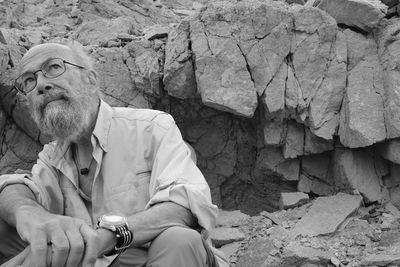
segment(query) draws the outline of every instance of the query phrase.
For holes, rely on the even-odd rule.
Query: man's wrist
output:
[[[112,231],[106,229],[100,228],[95,231],[97,231],[99,236],[99,240],[100,248],[98,256],[100,257],[108,253],[109,252],[114,249],[117,243],[117,239],[115,235]]]

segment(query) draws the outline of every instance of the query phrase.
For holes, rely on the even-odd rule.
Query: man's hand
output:
[[[30,244],[30,251],[29,255],[22,265],[36,267],[50,266],[57,267],[63,266],[67,267],[86,266],[94,266],[95,261],[99,253],[99,245],[100,237],[97,231],[93,229],[82,220],[70,217],[52,214],[39,206],[21,206],[18,210],[16,216],[16,228],[21,238]]]

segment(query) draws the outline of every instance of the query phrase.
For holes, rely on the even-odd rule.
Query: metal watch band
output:
[[[115,234],[117,239],[117,243],[115,247],[104,256],[110,256],[118,254],[120,254],[126,250],[130,245],[132,243],[133,237],[133,233],[128,229],[127,225],[123,225],[123,226],[116,227]]]

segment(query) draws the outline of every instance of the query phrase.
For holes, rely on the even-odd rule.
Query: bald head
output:
[[[94,71],[94,70],[91,58],[85,53],[83,46],[76,42],[66,43],[68,44],[54,43],[50,43],[40,44],[33,47],[25,54],[21,60],[19,72],[23,73],[27,71],[31,71],[40,67],[41,63],[42,63],[48,59],[57,57],[74,63],[80,65],[84,67],[88,70]]]

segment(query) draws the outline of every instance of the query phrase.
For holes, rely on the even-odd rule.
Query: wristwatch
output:
[[[106,229],[111,231],[115,234],[117,241],[116,245],[112,250],[105,254],[105,256],[110,256],[118,254],[118,255],[125,251],[129,247],[133,240],[133,234],[131,230],[129,230],[128,223],[126,217],[122,216],[123,215],[108,213],[110,214],[105,214],[101,216],[98,220],[97,227],[98,228]]]

